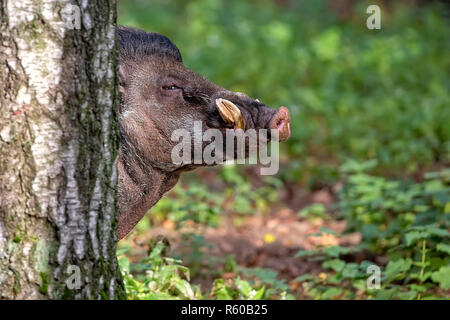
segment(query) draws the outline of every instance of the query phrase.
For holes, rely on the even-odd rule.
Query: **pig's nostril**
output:
[[[283,119],[279,119],[276,124],[276,125],[279,131],[280,129],[280,132],[283,128],[285,124],[285,120]]]
[[[288,139],[290,135],[289,113],[288,109],[284,107],[280,107],[275,114],[269,124],[269,128],[272,129],[277,129],[279,133],[279,141],[283,141]]]

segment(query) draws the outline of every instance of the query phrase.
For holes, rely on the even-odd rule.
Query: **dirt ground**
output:
[[[275,210],[267,215],[255,215],[242,218],[238,226],[234,221],[235,217],[228,215],[222,218],[220,225],[215,228],[188,222],[182,229],[175,229],[175,224],[169,220],[164,221],[160,226],[153,227],[144,234],[137,237],[130,236],[126,241],[133,243],[132,260],[138,260],[146,256],[150,239],[157,237],[164,237],[169,241],[172,255],[184,257],[188,257],[195,250],[191,241],[185,241],[183,235],[190,234],[203,236],[204,242],[200,249],[206,261],[213,257],[223,262],[227,256],[233,256],[238,266],[249,268],[269,268],[278,272],[280,278],[290,281],[305,273],[318,273],[320,269],[320,263],[294,256],[300,250],[310,250],[320,246],[336,245],[353,246],[360,242],[361,235],[356,233],[339,236],[346,228],[345,222],[333,219],[325,220],[320,218],[310,219],[302,218],[297,214],[298,210],[314,202],[330,206],[334,201],[334,195],[329,191],[323,189],[296,198],[286,194],[280,196],[295,200],[288,202],[280,202],[289,205],[284,208]],[[192,283],[201,284],[203,288],[210,288],[215,276],[211,272],[211,265],[206,263],[197,267],[198,271],[194,273]],[[335,231],[338,236],[323,233],[319,236],[315,235],[323,227]],[[233,274],[223,273],[222,277],[233,277]]]

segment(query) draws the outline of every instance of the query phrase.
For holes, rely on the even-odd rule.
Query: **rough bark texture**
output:
[[[124,292],[115,254],[116,242],[117,206],[116,202],[118,133],[117,106],[118,101],[117,86],[115,36],[116,6],[115,0],[90,1],[48,0],[0,0],[0,299],[121,298]],[[81,12],[81,29],[69,21],[64,12],[68,5],[76,5]],[[81,277],[77,278],[78,267]]]

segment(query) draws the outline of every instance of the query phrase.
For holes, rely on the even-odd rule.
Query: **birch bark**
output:
[[[89,1],[53,0],[0,0],[0,299],[121,298],[125,295],[115,253],[116,245],[116,226],[118,214],[116,201],[118,138],[118,81],[116,69],[118,62],[115,36],[116,0]]]

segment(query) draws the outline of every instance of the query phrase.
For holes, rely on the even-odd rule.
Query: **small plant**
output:
[[[225,279],[221,278],[216,279],[210,292],[202,294],[200,286],[190,284],[190,270],[182,265],[182,261],[167,256],[167,243],[163,240],[156,240],[147,258],[133,264],[125,255],[128,248],[118,250],[119,263],[122,273],[128,298],[133,300],[184,299],[194,300],[207,298],[208,299],[231,300],[235,299],[244,300],[277,299],[292,299],[293,297],[287,293],[288,287],[284,281],[277,278],[277,272],[269,269],[251,268],[240,268],[231,256],[226,259],[225,270],[230,273],[234,273],[232,278]],[[246,281],[243,277],[253,279]]]
[[[326,209],[324,205],[320,203],[315,203],[301,210],[298,214],[300,217],[307,218],[311,220],[314,220],[319,218],[323,220],[329,220],[330,216]]]
[[[220,208],[224,199],[218,194],[211,192],[208,187],[202,184],[190,184],[187,188],[178,185],[170,192],[170,196],[162,198],[151,210],[151,217],[159,221],[166,219],[168,219],[176,223],[182,224],[189,220],[198,223],[203,223],[211,226],[215,226],[219,223],[220,213]]]
[[[258,212],[265,212],[278,198],[277,188],[280,187],[281,182],[273,177],[264,177],[263,185],[258,188],[252,188],[251,184],[242,174],[239,168],[232,166],[224,166],[218,173],[221,180],[225,184],[223,192],[219,192],[211,191],[207,185],[196,182],[183,185],[178,185],[165,197],[160,200],[151,210],[149,216],[151,220],[156,220],[157,223],[167,219],[174,222],[178,226],[182,226],[188,221],[215,227],[220,223],[220,219],[224,212],[228,212],[241,215],[249,215]],[[238,216],[236,222],[239,223]],[[148,229],[148,224],[144,227]]]
[[[320,261],[324,272],[317,275],[305,274],[293,281],[302,283],[304,295],[316,299],[334,298],[347,299],[358,297],[386,299],[427,299],[448,297],[450,286],[450,253],[449,236],[450,207],[449,170],[426,175],[428,179],[422,183],[408,183],[389,180],[358,172],[349,175],[347,184],[340,195],[343,218],[348,222],[349,230],[362,230],[363,238],[361,244],[353,248],[347,248],[339,246],[331,246],[309,251],[301,251],[296,255]],[[360,263],[348,262],[342,257],[365,249],[387,257],[387,266],[380,266],[381,274],[381,287],[377,290],[368,288],[366,284],[368,276],[367,267],[376,263],[367,260]],[[368,168],[362,166],[362,172]]]
[[[248,281],[242,280],[238,277],[236,279],[229,281],[223,279],[219,279],[215,280],[213,286],[212,290],[212,294],[219,300],[259,300],[263,298],[265,291],[265,287],[263,286],[258,289],[253,289]]]
[[[445,170],[441,172],[425,175],[426,180],[421,183],[417,183],[405,181],[389,180],[387,178],[370,175],[364,172],[367,168],[355,171],[344,170],[344,177],[347,177],[347,183],[340,193],[339,204],[342,216],[347,222],[350,231],[361,231],[364,242],[360,245],[382,255],[390,249],[401,244],[405,233],[409,228],[430,225],[434,225],[438,228],[448,229],[450,225],[450,170]]]
[[[253,214],[256,212],[265,212],[269,207],[269,205],[277,201],[278,197],[277,189],[281,186],[281,181],[280,181],[274,177],[266,177],[263,179],[264,185],[258,188],[253,188],[251,182],[243,176],[238,167],[230,165],[223,167],[220,171],[220,176],[226,184],[225,196],[227,200],[225,204],[229,210],[237,214],[246,215]]]
[[[202,298],[199,287],[193,286],[189,283],[190,277],[189,269],[181,265],[181,261],[171,258],[162,256],[165,245],[163,241],[159,241],[151,250],[149,256],[135,265],[131,264],[129,259],[121,254],[124,252],[119,251],[119,264],[122,271],[123,278],[128,297],[128,299],[139,300],[174,299],[186,299],[193,300]],[[144,272],[137,276],[133,276],[133,269],[136,268]]]

